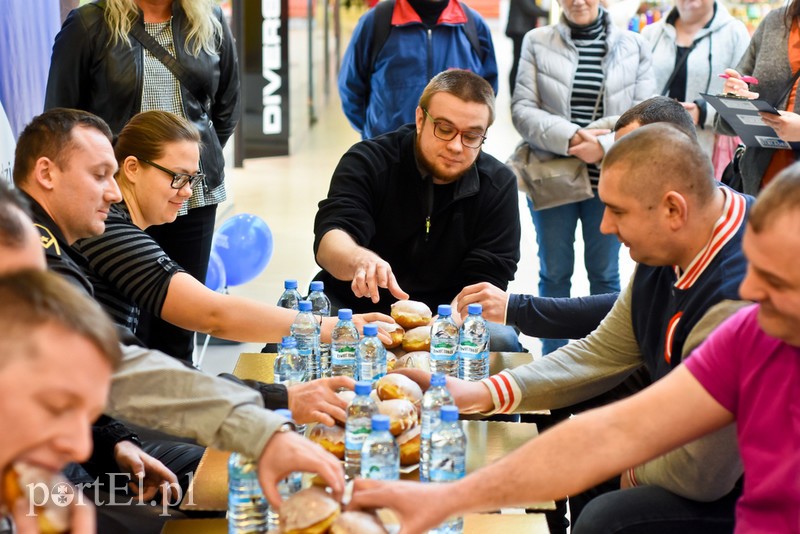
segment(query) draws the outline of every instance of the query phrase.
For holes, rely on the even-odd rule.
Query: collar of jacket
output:
[[[421,18],[407,0],[395,0],[391,23],[392,27],[412,23],[422,23]],[[458,0],[449,0],[447,6],[438,19],[437,24],[448,24],[452,25],[459,24],[465,24],[467,21],[467,17],[463,7]]]
[[[612,47],[613,43],[621,34],[622,30],[618,29],[612,21],[610,15],[607,10],[602,10],[603,21],[606,33],[606,46],[609,51]],[[571,34],[571,29],[567,22],[563,12],[558,22],[555,26],[556,31],[560,34],[563,40],[573,46],[574,44]]]
[[[457,180],[453,196],[453,202],[477,194],[480,189],[480,181],[477,164],[482,154],[479,154],[475,161],[466,172]],[[411,130],[402,141],[401,149],[404,155],[408,154],[410,156],[407,165],[416,171],[418,179],[424,182],[426,174],[421,173],[422,169],[417,160],[415,151],[416,129],[412,127]]]

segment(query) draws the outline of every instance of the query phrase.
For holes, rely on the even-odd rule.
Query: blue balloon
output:
[[[212,249],[210,255],[208,268],[205,281],[205,286],[214,291],[220,291],[226,287],[226,275],[225,266],[222,260],[216,250]]]
[[[215,234],[214,243],[214,249],[221,259],[224,266],[228,286],[234,286],[243,284],[253,279],[261,273],[271,258],[273,251],[273,238],[270,229],[262,219],[254,215],[248,214],[241,214],[233,217],[224,222]]]

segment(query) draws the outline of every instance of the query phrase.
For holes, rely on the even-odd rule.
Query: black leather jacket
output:
[[[115,133],[119,132],[129,119],[140,111],[143,88],[143,46],[131,36],[131,47],[122,42],[110,45],[111,33],[105,21],[103,10],[106,3],[102,0],[71,11],[55,39],[45,98],[45,109],[57,107],[77,108],[91,112],[103,118]],[[173,30],[177,60],[207,87],[208,98],[202,105],[181,83],[181,91],[185,117],[199,129],[202,137],[201,163],[208,188],[213,189],[224,180],[224,163],[222,148],[234,130],[240,114],[240,86],[234,41],[220,9],[216,7],[213,13],[223,25],[223,38],[216,55],[209,55],[202,50],[197,58],[188,53],[184,45],[189,23],[178,0],[173,0]],[[135,24],[143,25],[141,13]],[[210,111],[210,118],[203,108]]]

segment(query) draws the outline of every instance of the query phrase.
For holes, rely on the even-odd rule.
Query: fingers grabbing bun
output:
[[[430,351],[430,336],[431,328],[427,326],[421,326],[408,330],[405,334],[402,341],[402,345],[403,349],[409,352],[416,351]]]
[[[347,511],[338,516],[332,525],[330,530],[330,534],[389,534],[377,517],[369,513],[354,511]]]
[[[280,508],[280,515],[281,531],[285,534],[322,534],[327,532],[340,513],[340,505],[322,489],[317,487],[310,487],[295,494],[286,500]]]
[[[405,332],[402,326],[398,324],[381,321],[376,321],[377,326],[389,333],[392,342],[388,344],[384,343],[385,348],[390,349],[395,348],[401,345]]]
[[[425,304],[421,302],[409,300],[401,300],[391,304],[391,316],[402,327],[407,330],[411,328],[428,325],[432,318],[432,313],[429,307]]]
[[[60,475],[25,463],[17,462],[5,472],[3,479],[3,501],[10,511],[19,498],[28,499],[25,493],[25,488],[32,487],[43,482],[49,488],[53,488],[61,483],[68,485],[67,481]],[[37,523],[41,534],[59,534],[68,532],[70,528],[70,516],[71,510],[70,505],[59,505],[52,499],[48,498],[44,505],[37,505],[33,506],[37,519]]]
[[[321,424],[317,424],[310,430],[309,439],[322,446],[327,451],[334,455],[340,460],[344,460],[345,448],[345,432],[343,428],[339,426],[329,426]]]

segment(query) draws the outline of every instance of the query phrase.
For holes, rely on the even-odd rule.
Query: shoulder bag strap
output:
[[[130,34],[138,41],[176,77],[189,91],[194,97],[205,112],[208,113],[209,97],[203,87],[203,84],[145,30],[143,26],[135,22],[130,30]]]
[[[778,99],[775,101],[774,105],[777,109],[778,104],[784,100],[788,95],[794,86],[795,83],[800,76],[800,69],[798,69],[793,75],[788,84],[783,91]]]

